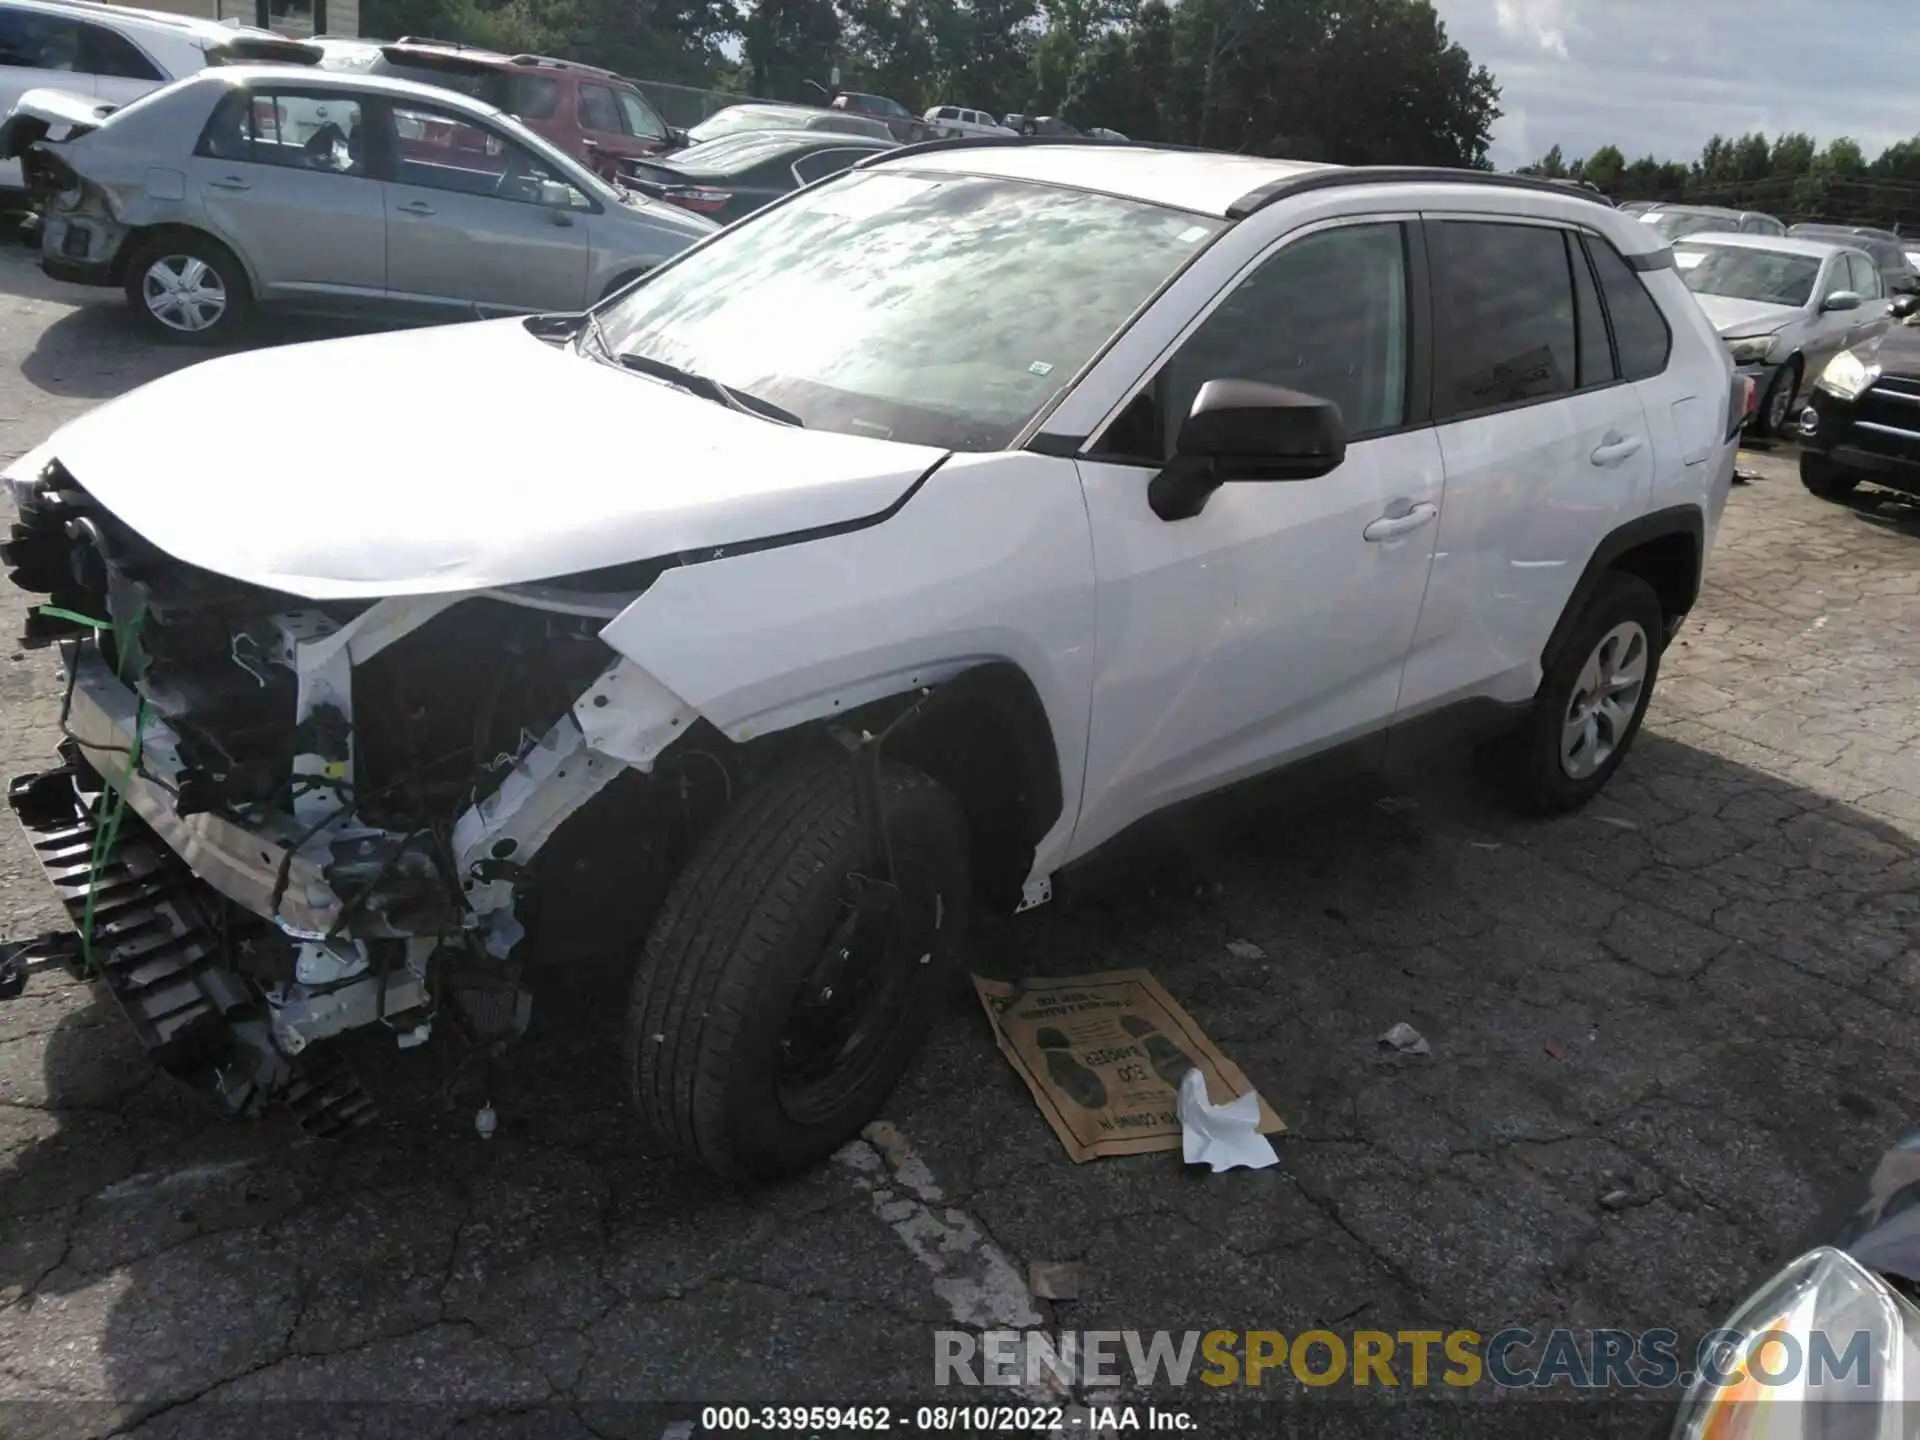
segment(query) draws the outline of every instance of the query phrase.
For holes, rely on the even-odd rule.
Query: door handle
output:
[[[220,179],[212,180],[208,182],[210,188],[215,188],[230,191],[245,191],[251,188],[250,183],[237,176],[227,176]]]
[[[435,209],[424,201],[414,200],[402,204],[397,207],[401,212],[415,215],[428,216],[435,214]]]
[[[1411,506],[1405,513],[1385,515],[1368,524],[1363,531],[1364,540],[1377,543],[1395,539],[1417,530],[1429,523],[1437,516],[1437,507],[1430,503],[1419,503]]]
[[[1623,436],[1616,432],[1609,432],[1598,447],[1592,452],[1591,461],[1597,466],[1609,466],[1623,462],[1639,452],[1642,447],[1642,440],[1636,436]]]

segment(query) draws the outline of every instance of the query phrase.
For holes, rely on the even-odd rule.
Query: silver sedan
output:
[[[55,278],[122,288],[153,333],[171,340],[209,344],[225,339],[255,306],[425,322],[583,309],[719,228],[705,217],[617,190],[492,106],[412,82],[274,67],[218,67],[175,83],[56,141],[34,113],[53,118],[68,97],[42,90],[25,95],[0,134],[46,134],[30,143],[49,180],[41,229],[42,267]]]
[[[1798,398],[1839,351],[1883,335],[1889,324],[1890,305],[1872,258],[1855,248],[1821,241],[1729,233],[1689,234],[1673,246],[1676,265],[1706,315],[1726,343],[1736,370],[1753,378],[1759,401],[1754,423],[1761,433],[1780,433],[1797,413]]]

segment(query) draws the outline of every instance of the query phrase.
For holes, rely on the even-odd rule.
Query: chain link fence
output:
[[[742,93],[717,91],[647,80],[634,82],[668,124],[683,129],[695,126],[719,111],[733,105],[755,101],[758,97]]]

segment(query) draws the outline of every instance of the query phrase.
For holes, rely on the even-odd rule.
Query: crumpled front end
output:
[[[9,797],[75,924],[68,951],[119,998],[156,1060],[242,1114],[285,1099],[312,1129],[330,1133],[370,1113],[327,1041],[345,1031],[384,1025],[404,1048],[427,1041],[451,1005],[468,1037],[488,1045],[521,1032],[529,1019],[524,912],[540,854],[560,828],[615,783],[674,787],[662,817],[686,812],[696,767],[655,775],[655,760],[697,723],[686,705],[604,645],[597,633],[647,578],[624,573],[624,594],[546,586],[368,601],[312,602],[231,580],[166,556],[121,524],[55,461],[13,491],[19,512],[4,554],[16,584],[39,595],[24,643],[59,645],[65,665],[62,767],[13,782]]]

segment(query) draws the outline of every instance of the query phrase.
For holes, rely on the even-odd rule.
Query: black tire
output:
[[[1753,428],[1760,437],[1777,437],[1789,433],[1794,427],[1792,400],[1799,390],[1802,373],[1800,358],[1794,357],[1779,369],[1769,384],[1757,410]],[[1784,395],[1787,412],[1776,424],[1773,409]]]
[[[790,1073],[797,1065],[791,1038],[803,984],[815,976],[841,919],[847,875],[861,868],[862,836],[851,760],[837,755],[797,762],[739,800],[706,837],[675,882],[648,937],[634,982],[626,1032],[626,1062],[639,1112],[660,1141],[728,1180],[768,1179],[803,1171],[827,1157],[875,1116],[924,1039],[937,1012],[968,916],[969,868],[965,819],[957,801],[946,789],[917,771],[883,761],[880,780],[886,834],[899,893],[898,908],[872,976],[887,988],[855,1037],[867,1036],[857,1064],[809,1089]]]
[[[1510,800],[1524,812],[1540,816],[1566,813],[1581,807],[1601,791],[1624,758],[1638,732],[1655,687],[1664,639],[1664,613],[1654,590],[1640,577],[1609,571],[1590,598],[1561,653],[1544,678],[1529,717],[1508,744],[1501,766]],[[1563,758],[1563,741],[1583,672],[1601,644],[1617,626],[1638,626],[1645,647],[1644,677],[1632,702],[1629,719],[1618,730],[1605,726],[1610,749],[1597,767],[1584,774],[1572,774]]]
[[[253,298],[245,269],[229,249],[210,237],[191,231],[168,231],[145,241],[130,258],[126,267],[124,288],[130,306],[147,332],[170,343],[209,346],[227,343],[243,327],[252,312]],[[187,329],[162,319],[148,299],[149,272],[159,264],[181,275],[196,261],[215,277],[224,300],[219,313],[199,329]],[[204,306],[194,306],[194,313],[205,314]]]
[[[1849,470],[1835,464],[1829,457],[1802,451],[1799,468],[1802,484],[1813,496],[1832,501],[1841,501],[1859,485],[1863,477],[1859,472]]]

